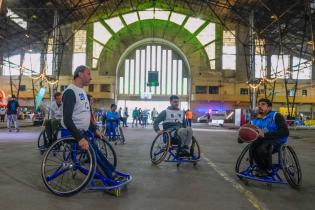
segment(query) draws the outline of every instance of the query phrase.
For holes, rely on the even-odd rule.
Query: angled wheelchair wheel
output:
[[[117,157],[116,153],[114,149],[110,143],[104,139],[97,139],[96,143],[98,147],[98,148],[110,163],[116,168],[117,164]]]
[[[43,129],[40,134],[37,141],[37,147],[40,151],[41,154],[43,154],[47,148],[46,149],[45,142],[47,142],[47,136],[45,130],[46,129]]]
[[[165,158],[168,152],[170,145],[170,134],[167,132],[163,132],[162,134],[158,134],[153,141],[151,146],[150,153],[151,162],[156,165],[157,165],[163,161],[164,161]]]
[[[200,158],[200,148],[199,144],[193,135],[192,140],[192,144],[190,149],[190,153],[192,157],[193,160],[199,160]]]
[[[249,150],[250,144],[248,144],[242,151],[240,155],[237,160],[235,167],[235,171],[237,174],[242,172],[248,169],[250,166],[251,165],[250,160]],[[237,177],[241,178],[240,176]]]
[[[96,169],[96,163],[95,156],[94,152],[91,147],[88,151],[81,150],[76,140],[72,138],[65,138],[57,141],[49,148],[44,157],[41,170],[42,176],[43,181],[46,187],[53,193],[59,196],[70,196],[75,194],[79,192],[85,188],[89,183],[93,177]]]
[[[287,181],[291,187],[296,189],[300,187],[302,182],[302,173],[300,165],[296,154],[292,147],[288,145],[284,145],[281,151],[283,172],[285,177]]]

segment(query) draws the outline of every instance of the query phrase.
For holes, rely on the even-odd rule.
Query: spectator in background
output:
[[[138,120],[141,127],[142,125],[142,113],[143,115],[141,108],[139,108],[138,111],[139,115],[138,113]]]
[[[17,118],[19,106],[18,100],[17,102],[15,95],[12,95],[12,96],[7,105],[7,127],[9,130],[10,133],[11,131],[11,120],[12,122],[13,120],[16,131],[17,132],[19,132],[18,121],[17,123]]]
[[[152,124],[153,124],[158,115],[158,113],[156,109],[154,107],[153,110],[151,112],[151,116]]]
[[[5,108],[0,108],[0,122],[4,122],[5,118],[5,114],[6,114]]]
[[[185,114],[187,122],[187,126],[191,127],[192,119],[193,115],[192,111],[188,109]]]
[[[139,112],[136,106],[132,113],[132,119],[133,117],[132,126],[133,129],[134,125],[134,121],[136,123],[136,127],[138,127],[138,124]]]
[[[123,122],[123,117],[122,110],[121,106],[118,111],[118,118],[119,116],[118,123],[119,127],[120,126],[120,122],[124,123]]]
[[[128,112],[128,108],[126,106],[125,109],[123,113],[122,119],[123,123],[123,127],[128,127],[127,124],[127,120],[129,116]]]
[[[143,110],[142,113],[142,118],[141,116],[142,121],[141,119],[142,123],[142,128],[146,128],[147,127],[147,123],[149,115],[148,110]]]

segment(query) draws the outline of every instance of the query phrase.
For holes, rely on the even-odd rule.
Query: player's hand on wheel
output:
[[[82,138],[79,142],[79,146],[84,150],[88,150],[89,149],[89,145],[88,141],[84,138]]]

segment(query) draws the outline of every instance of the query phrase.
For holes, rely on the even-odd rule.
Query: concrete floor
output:
[[[36,128],[25,128],[19,133],[9,133],[5,130],[0,130],[0,209],[85,209],[158,210],[179,209],[184,210],[233,209],[272,209],[276,210],[283,209],[289,210],[302,209],[314,209],[315,201],[315,163],[314,158],[315,144],[314,131],[291,131],[290,143],[295,148],[301,163],[303,174],[303,187],[299,190],[295,190],[286,185],[274,185],[270,190],[265,184],[252,182],[247,186],[237,179],[234,174],[234,166],[237,158],[244,146],[236,143],[236,130],[223,129],[219,128],[215,129],[198,128],[193,132],[200,144],[203,153],[202,160],[196,168],[189,164],[182,165],[178,169],[174,163],[163,163],[158,166],[152,166],[149,157],[149,151],[151,143],[155,135],[151,129],[124,129],[128,144],[115,146],[118,157],[118,169],[132,174],[134,178],[133,182],[129,185],[126,191],[122,191],[121,197],[117,198],[106,193],[98,192],[83,192],[70,198],[63,198],[55,196],[46,190],[40,175],[40,168],[42,157],[36,149],[36,141],[40,128]]]

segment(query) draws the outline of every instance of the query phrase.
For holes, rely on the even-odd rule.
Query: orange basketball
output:
[[[258,129],[256,126],[249,124],[245,124],[239,129],[239,133],[238,135],[240,140],[242,140],[244,142],[251,142],[257,140],[259,136]]]

